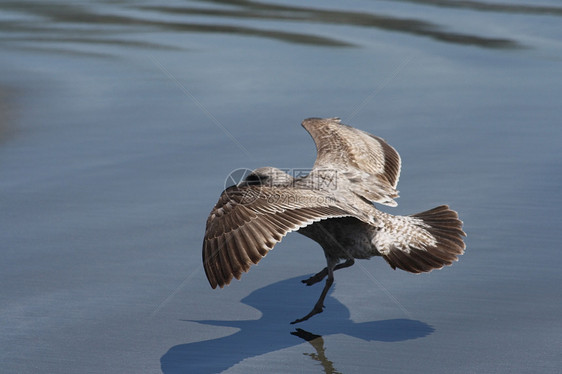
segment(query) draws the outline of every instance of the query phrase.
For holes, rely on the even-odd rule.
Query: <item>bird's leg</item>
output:
[[[306,285],[310,286],[319,282],[325,278],[328,273],[328,269],[326,266],[325,268],[316,274],[307,279],[300,281]],[[343,263],[337,264],[334,269],[334,271],[340,269],[352,266],[354,263],[354,259],[350,258]]]
[[[322,312],[324,307],[323,303],[324,303],[325,298],[334,281],[334,277],[333,272],[336,265],[329,263],[332,261],[328,260],[327,277],[325,285],[320,297],[311,312],[305,316],[290,323],[293,324],[299,323],[307,320],[311,317]]]

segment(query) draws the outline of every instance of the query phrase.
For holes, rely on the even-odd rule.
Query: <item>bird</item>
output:
[[[254,170],[238,183],[225,189],[207,219],[202,251],[203,268],[210,285],[213,289],[227,285],[235,278],[240,279],[243,273],[267,255],[284,236],[295,231],[317,242],[323,249],[327,264],[321,271],[301,281],[309,287],[326,279],[320,296],[309,314],[290,323],[299,323],[323,312],[325,299],[334,282],[334,271],[354,265],[356,259],[368,259],[375,256],[381,257],[393,268],[412,273],[424,273],[450,265],[465,251],[463,224],[456,212],[446,204],[420,213],[402,216],[389,214],[376,208],[375,203],[395,207],[398,196],[397,186],[401,169],[401,158],[397,151],[383,139],[345,124],[337,118],[308,118],[301,123],[311,136],[317,148],[317,157],[307,176],[292,175],[285,170],[272,167],[263,167]]]

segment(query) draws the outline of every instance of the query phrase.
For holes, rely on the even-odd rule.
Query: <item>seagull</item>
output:
[[[381,138],[342,123],[339,118],[308,118],[301,123],[313,139],[317,149],[317,158],[310,172],[304,177],[295,177],[275,167],[265,167],[254,170],[239,183],[224,190],[207,219],[202,254],[205,273],[212,288],[223,287],[258,263],[288,233],[295,231],[317,242],[323,249],[327,263],[324,269],[302,282],[310,287],[326,278],[323,290],[312,310],[302,318],[294,320],[292,324],[302,322],[323,311],[325,298],[334,281],[334,271],[352,266],[356,259],[368,259],[374,256],[381,256],[392,268],[414,273],[428,272],[452,264],[465,250],[463,224],[455,211],[444,205],[419,213],[406,216],[392,215],[378,210],[374,204],[396,206],[397,186],[401,168],[401,160],[398,152]]]

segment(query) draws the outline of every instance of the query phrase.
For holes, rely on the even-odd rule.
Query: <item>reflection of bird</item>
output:
[[[309,356],[315,360],[320,362],[325,374],[342,374],[334,368],[333,362],[329,360],[326,356],[325,352],[324,343],[322,336],[314,334],[299,328],[290,334],[297,336],[310,343],[315,349],[317,353],[304,353]]]
[[[409,216],[393,216],[377,210],[371,202],[394,206],[401,163],[399,154],[382,139],[341,123],[337,118],[324,119],[312,118],[304,121],[302,125],[311,135],[317,146],[317,160],[307,177],[295,178],[278,169],[269,167],[256,169],[239,184],[226,189],[208,217],[203,247],[203,263],[208,280],[213,288],[229,284],[233,277],[239,278],[252,264],[256,264],[289,232],[296,231],[318,242],[325,252],[328,267],[302,282],[310,286],[327,277],[325,286],[319,299],[310,313],[292,323],[301,322],[322,311],[324,299],[334,280],[333,271],[353,265],[355,259],[367,259],[373,256],[382,256],[392,267],[415,273],[426,272],[451,264],[464,250],[462,223],[455,212],[444,206]]]

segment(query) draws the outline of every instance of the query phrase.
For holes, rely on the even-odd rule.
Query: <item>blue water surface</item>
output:
[[[559,373],[562,369],[562,310],[560,238],[562,198],[562,7],[559,1],[485,1],[375,0],[291,2],[255,1],[122,1],[46,2],[42,1],[0,1],[0,366],[5,373],[251,373]],[[325,266],[324,254],[315,243],[295,233],[288,236],[257,266],[222,291],[209,288],[200,260],[206,219],[232,169],[257,167],[310,168],[315,160],[315,146],[299,122],[312,117],[341,117],[343,122],[384,138],[402,154],[399,207],[383,209],[394,214],[411,214],[446,203],[459,212],[467,235],[467,252],[451,267],[420,276],[393,270],[379,257],[338,272],[324,312],[297,326],[288,323],[310,311],[322,286],[307,287],[298,282]]]

